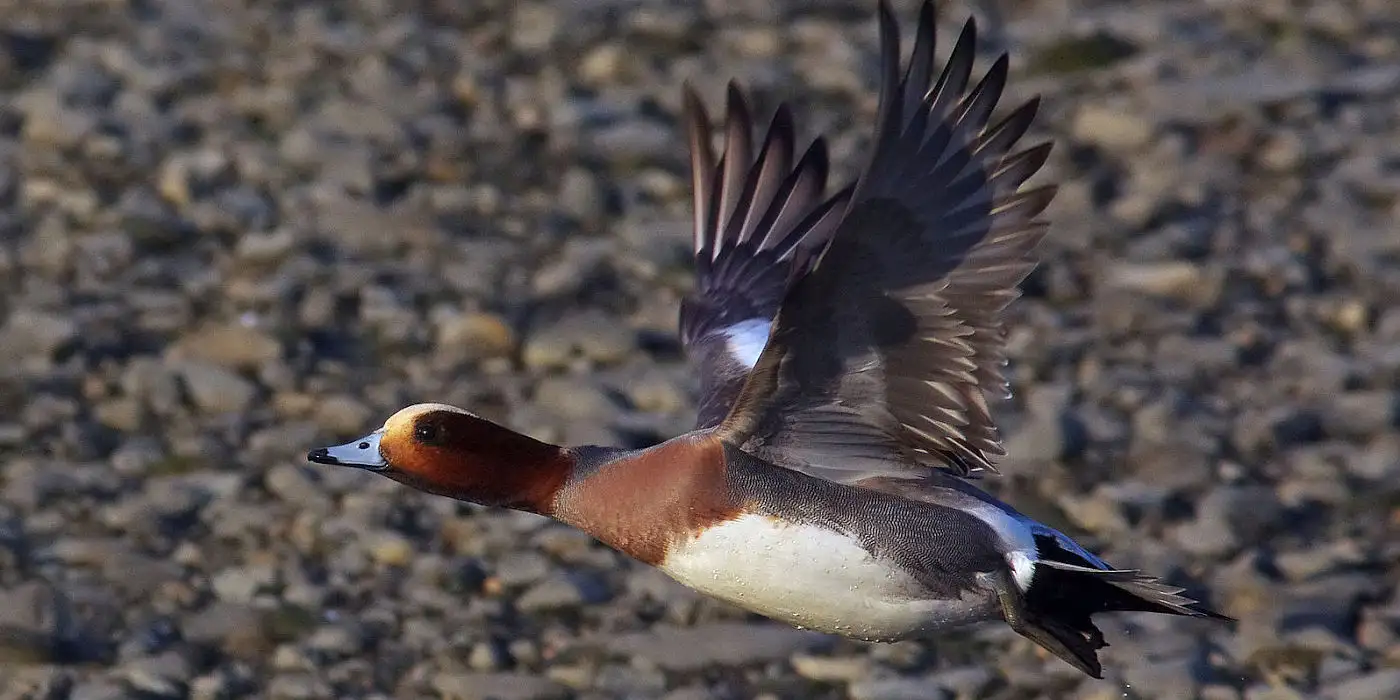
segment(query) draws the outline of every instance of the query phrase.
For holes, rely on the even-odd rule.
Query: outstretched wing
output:
[[[768,338],[771,321],[791,282],[805,274],[831,237],[851,190],[846,190],[824,199],[829,165],[824,141],[817,139],[794,164],[795,131],[789,107],[780,105],[755,156],[751,112],[742,91],[732,82],[727,91],[724,149],[717,161],[713,152],[711,121],[691,87],[684,89],[694,197],[694,257],[697,274],[696,289],[681,302],[680,337],[703,380],[697,428],[715,426],[727,413]]]
[[[976,42],[975,24],[968,20],[942,72],[935,71],[935,17],[931,3],[923,5],[909,66],[900,74],[898,29],[886,3],[880,3],[881,90],[873,152],[832,239],[810,273],[796,281],[782,303],[771,337],[728,417],[716,429],[720,436],[759,456],[833,480],[851,483],[874,475],[909,475],[939,468],[967,477],[975,470],[995,471],[991,459],[1004,453],[984,392],[1005,396],[1002,313],[1035,263],[1031,254],[1048,227],[1037,218],[1053,197],[1053,187],[1024,190],[1020,187],[1046,162],[1049,143],[1012,151],[1033,120],[1039,100],[1026,102],[997,123],[989,121],[1006,82],[1007,60],[1005,54],[969,89]]]

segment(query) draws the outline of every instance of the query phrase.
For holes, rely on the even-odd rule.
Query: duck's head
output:
[[[564,451],[494,423],[461,408],[443,404],[426,403],[410,406],[395,413],[378,429],[354,441],[310,451],[306,458],[314,463],[358,468],[376,472],[420,490],[486,505],[499,505],[546,513],[554,493],[567,477],[571,464]]]

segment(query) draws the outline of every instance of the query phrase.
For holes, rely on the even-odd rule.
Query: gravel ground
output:
[[[406,403],[432,399],[465,405],[538,436],[561,441],[647,444],[688,428],[693,389],[672,334],[678,297],[688,284],[688,187],[677,121],[681,80],[695,80],[713,107],[731,75],[753,87],[762,112],[792,99],[805,134],[829,133],[839,173],[859,168],[874,102],[874,0],[610,0],[580,1],[0,0],[0,699],[21,698],[754,698],[1150,698],[1379,700],[1400,697],[1400,304],[1400,138],[1400,4],[1389,0],[1006,0],[973,8],[996,43],[1013,51],[1013,96],[1047,95],[1037,134],[1058,139],[1049,177],[1063,182],[1043,264],[1014,308],[1010,343],[1016,399],[1002,406],[1012,457],[991,485],[1025,510],[1071,530],[1120,565],[1149,567],[1243,620],[1236,628],[1143,615],[1106,618],[1108,680],[1091,681],[997,625],[923,644],[865,645],[774,626],[692,593],[561,525],[421,495],[370,475],[305,466],[305,449],[357,435]],[[948,35],[970,8],[946,2]],[[913,0],[897,3],[904,23],[916,16]]]

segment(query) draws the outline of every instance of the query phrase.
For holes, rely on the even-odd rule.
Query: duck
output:
[[[429,494],[542,515],[562,522],[708,596],[788,625],[871,642],[932,638],[950,629],[997,620],[1090,677],[1103,678],[1099,650],[1108,644],[1092,617],[1105,612],[1143,612],[1231,621],[1163,581],[1136,569],[1115,568],[1062,532],[1022,513],[976,485],[1005,453],[989,401],[1007,397],[1004,311],[1036,264],[1035,251],[1049,229],[1043,213],[1055,194],[1055,185],[1026,186],[1047,161],[1051,143],[1021,144],[1039,108],[1037,96],[992,119],[1009,78],[1005,52],[973,82],[977,42],[976,20],[968,18],[941,67],[935,55],[936,11],[932,0],[921,5],[909,59],[902,62],[900,28],[886,1],[878,4],[879,94],[867,161],[853,182],[828,194],[829,162],[825,141],[819,136],[798,156],[792,109],[780,104],[757,143],[749,98],[733,80],[727,85],[722,148],[714,152],[715,127],[691,84],[683,87],[683,126],[690,152],[695,286],[679,303],[679,338],[700,386],[694,430],[648,447],[560,446],[530,437],[456,406],[429,402],[403,408],[363,438],[308,452],[312,463],[365,469]]]

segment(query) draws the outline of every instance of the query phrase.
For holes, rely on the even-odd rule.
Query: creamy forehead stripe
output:
[[[384,424],[385,429],[396,423],[407,422],[420,415],[432,412],[445,412],[473,416],[469,411],[455,406],[439,403],[420,403],[403,408],[388,418]]]

